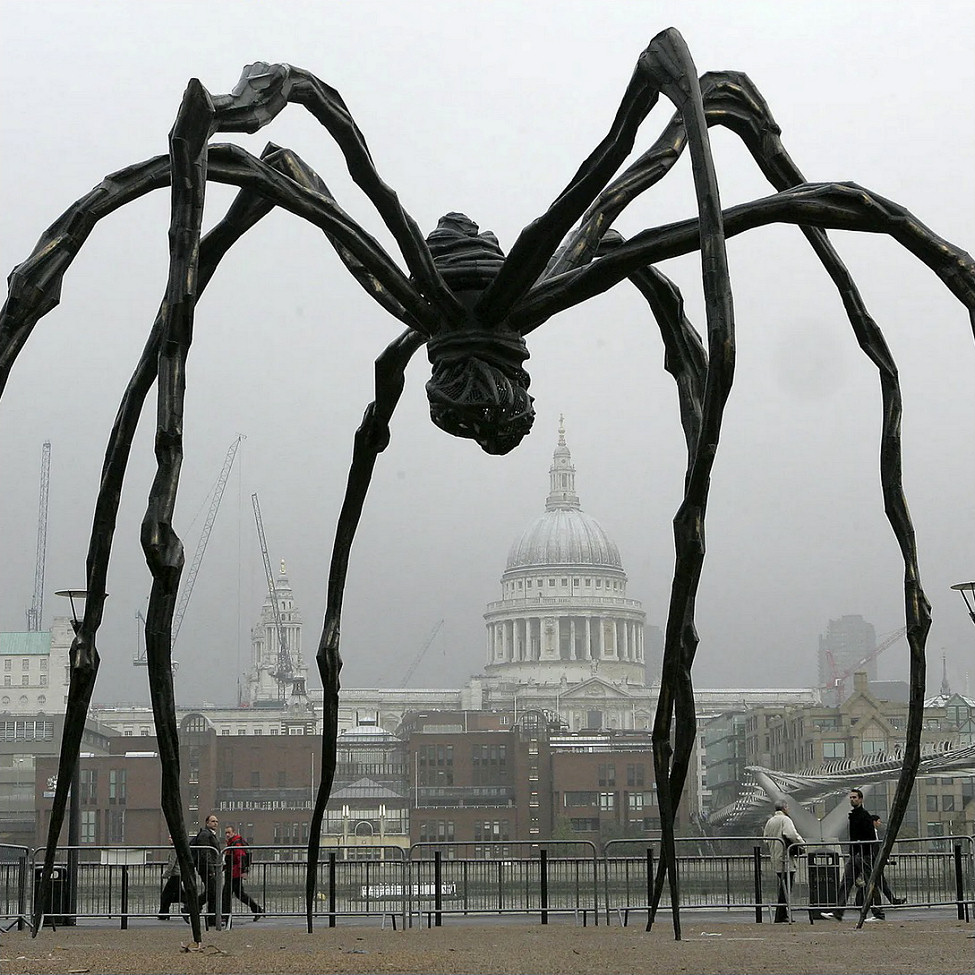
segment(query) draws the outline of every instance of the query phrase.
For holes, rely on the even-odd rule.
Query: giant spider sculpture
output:
[[[797,223],[836,286],[859,344],[878,369],[883,401],[881,475],[886,511],[903,555],[907,631],[911,652],[910,710],[905,757],[885,841],[869,884],[879,877],[903,816],[919,760],[929,606],[920,584],[913,531],[902,489],[899,433],[901,402],[896,366],[853,281],[824,232],[831,227],[889,234],[934,271],[975,317],[975,264],[967,253],[938,237],[903,208],[854,184],[808,184],[785,150],[765,100],[743,73],[711,72],[699,78],[680,33],[668,28],[642,52],[608,133],[548,209],[524,229],[505,257],[495,237],[461,214],[447,214],[426,240],[377,171],[360,132],[339,93],[306,71],[282,64],[248,65],[232,94],[211,96],[196,79],[189,83],[170,136],[169,153],[114,173],[70,208],[44,233],[30,257],[13,271],[0,323],[0,388],[35,323],[58,303],[62,276],[98,220],[151,190],[171,186],[170,267],[167,289],[140,360],[122,399],[106,451],[87,559],[87,604],[72,645],[70,687],[43,877],[48,884],[99,660],[94,641],[103,613],[106,577],[122,482],[134,432],[149,387],[157,381],[156,472],[142,526],[142,544],[153,579],[146,625],[146,654],[162,771],[162,806],[185,878],[194,877],[179,794],[179,751],[172,676],[171,627],[184,554],[172,524],[181,461],[185,365],[192,338],[195,305],[229,247],[277,205],[320,227],[353,277],[406,328],[376,360],[375,395],[355,436],[353,458],[332,552],[324,626],[316,658],[324,687],[322,775],[310,829],[306,883],[307,928],[312,931],[321,824],[335,769],[340,660],[340,618],[349,552],[377,457],[389,441],[389,421],[403,389],[407,361],[424,345],[433,367],[427,390],[433,422],[452,435],[473,439],[488,453],[505,454],[529,432],[533,417],[525,336],[557,313],[629,279],[645,297],[665,342],[665,366],[676,380],[687,453],[684,495],[674,520],[676,558],[652,748],[662,823],[662,847],[653,895],[653,913],[669,880],[675,936],[681,938],[673,824],[696,732],[691,670],[698,643],[693,611],[705,553],[704,527],[710,475],[736,363],[732,303],[724,238],[770,223]],[[292,151],[269,144],[259,160],[235,145],[209,143],[215,132],[254,132],[271,121],[290,101],[303,105],[322,123],[344,154],[352,178],[368,195],[401,250],[406,272],[339,206],[324,182]],[[690,151],[699,218],[643,231],[627,241],[610,228],[623,207],[667,174],[686,146]],[[710,125],[725,125],[741,138],[776,193],[722,212],[707,136]],[[653,264],[695,250],[701,250],[708,349],[684,315],[681,293]],[[615,179],[660,92],[678,109],[651,147]],[[211,180],[241,187],[223,220],[200,239],[206,184]],[[188,889],[194,939],[201,937],[197,892]],[[43,895],[35,900],[34,931],[38,926]]]

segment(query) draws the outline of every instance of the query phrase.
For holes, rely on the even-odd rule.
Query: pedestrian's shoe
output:
[[[866,922],[870,922],[885,921],[885,916],[883,915],[872,915],[865,919]]]
[[[823,918],[838,921],[842,921],[843,917],[842,912],[821,912],[820,916]]]
[[[906,897],[895,897],[891,899],[891,904],[898,906],[904,905],[908,902]]]
[[[157,915],[157,919],[162,921],[163,920],[169,920],[170,916],[169,914],[163,913],[158,913]]]
[[[254,916],[253,920],[256,922],[260,920],[264,916],[264,911],[262,907],[254,911]]]

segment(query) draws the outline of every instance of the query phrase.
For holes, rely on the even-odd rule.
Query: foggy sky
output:
[[[971,251],[975,233],[975,5],[958,3],[298,3],[29,3],[2,1],[0,265],[9,273],[58,215],[110,172],[164,151],[185,84],[195,76],[213,93],[228,92],[250,61],[285,61],[307,68],[340,91],[364,134],[378,169],[426,234],[448,210],[465,211],[508,250],[521,229],[549,205],[608,127],[641,49],[666,25],[682,30],[700,71],[745,70],[767,98],[790,153],[810,181],[854,181],[903,204],[937,233]],[[413,686],[455,686],[484,665],[484,604],[497,597],[509,545],[543,508],[561,412],[583,506],[618,542],[633,596],[662,629],[673,567],[672,519],[680,501],[685,459],[674,384],[663,370],[660,337],[643,300],[626,284],[547,323],[529,337],[535,431],[512,456],[493,458],[438,431],[428,419],[425,354],[414,356],[388,450],[381,455],[353,554],[343,621],[344,685],[396,687],[439,618],[447,622],[414,674]],[[776,226],[728,241],[738,336],[738,367],[712,479],[698,614],[697,686],[815,684],[817,638],[832,617],[862,613],[883,636],[903,624],[902,562],[882,506],[877,468],[881,410],[877,373],[858,349],[835,292],[796,228]],[[321,623],[328,560],[355,429],[372,395],[373,360],[401,328],[359,289],[318,231],[275,211],[233,248],[198,306],[188,370],[185,449],[176,524],[190,559],[202,530],[206,498],[235,436],[245,434],[176,647],[180,700],[232,703],[266,589],[249,497],[259,492],[272,563],[284,558],[305,622],[305,654],[311,665]],[[65,279],[61,306],[40,322],[15,367],[0,407],[0,630],[22,630],[33,589],[41,444],[53,442],[44,623],[67,612],[53,590],[84,585],[84,560],[102,456],[115,413],[165,288],[169,199],[161,190],[108,218],[97,228]],[[975,347],[967,313],[931,272],[886,237],[832,233],[899,365],[904,394],[905,483],[934,620],[929,639],[929,688],[940,684],[942,651],[955,689],[964,691],[975,635],[953,584],[975,578],[975,515],[972,504]],[[146,671],[130,665],[151,582],[138,539],[152,475],[153,392],[132,454],[109,577],[96,702],[147,701]],[[233,139],[257,154],[268,140],[293,148],[321,174],[345,209],[401,259],[326,133],[293,105],[265,131]],[[695,214],[687,158],[616,222],[623,235]],[[723,206],[772,192],[734,136],[711,130]],[[691,319],[703,329],[699,257],[662,264],[683,290]],[[649,146],[673,111],[664,98],[642,126],[636,150]],[[880,676],[906,679],[908,650],[902,641],[880,659]],[[234,190],[210,184],[207,226],[218,220]]]

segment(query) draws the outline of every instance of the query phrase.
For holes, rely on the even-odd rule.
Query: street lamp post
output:
[[[79,753],[75,762],[70,789],[68,823],[67,877],[68,883],[68,915],[61,922],[73,926],[77,921],[78,876],[79,872],[81,820],[80,799],[81,758]],[[82,605],[88,591],[79,589],[56,590],[55,595],[69,598],[71,608],[71,622],[74,633],[78,633],[81,623],[75,603],[76,598]]]
[[[971,582],[959,583],[951,586],[951,589],[960,592],[964,600],[970,617],[975,624],[975,581]]]

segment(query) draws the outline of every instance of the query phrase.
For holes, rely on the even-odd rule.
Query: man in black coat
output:
[[[851,789],[849,796],[851,810],[849,814],[849,827],[850,849],[843,880],[838,893],[838,910],[831,912],[822,912],[822,917],[842,920],[845,906],[851,887],[858,887],[857,902],[862,905],[863,888],[869,879],[879,845],[873,819],[863,805],[863,792],[859,789]],[[885,920],[885,914],[879,906],[879,890],[871,907],[871,916],[867,920]]]
[[[203,895],[201,899],[201,908],[204,902],[210,907],[205,919],[208,925],[216,925],[216,913],[219,909],[218,884],[220,877],[221,849],[217,831],[219,824],[216,815],[211,813],[191,843],[194,862],[203,882]]]

